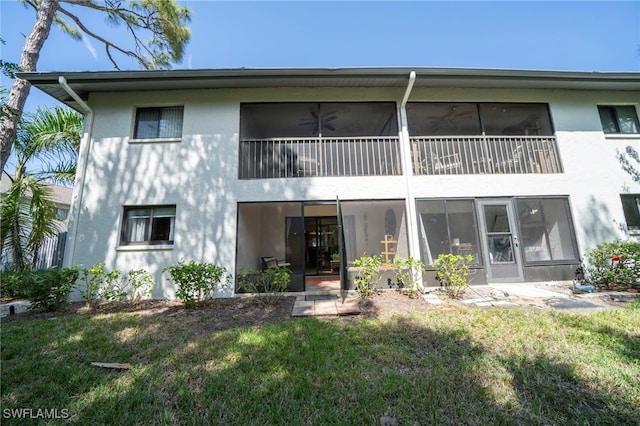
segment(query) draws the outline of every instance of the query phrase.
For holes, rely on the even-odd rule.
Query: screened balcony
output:
[[[392,102],[344,102],[340,103],[254,103],[241,105],[241,128],[239,154],[239,179],[245,179],[345,176],[385,176],[402,174],[398,133],[396,105]]]
[[[557,149],[556,139],[552,136],[513,136],[507,137],[485,136],[472,136],[468,137],[411,137],[412,149],[413,173],[419,175],[492,174],[561,173],[562,169]]]
[[[420,175],[496,174],[553,173],[562,173],[562,167],[547,105],[526,103],[408,103],[407,113],[412,150],[413,174]]]
[[[240,145],[240,177],[249,179],[254,178],[276,178],[326,176],[377,176],[401,174],[398,137],[368,137],[366,138],[291,138],[260,140],[243,140]]]

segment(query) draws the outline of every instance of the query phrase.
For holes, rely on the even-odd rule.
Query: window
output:
[[[482,261],[474,203],[472,200],[422,200],[417,202],[417,208],[420,221],[420,238],[423,263],[427,265],[433,264],[440,254],[449,254],[472,255],[475,263],[479,265]]]
[[[640,194],[621,194],[620,196],[622,201],[623,209],[628,229],[634,231],[640,231]]]
[[[522,249],[526,262],[542,262],[576,260],[578,256],[569,211],[568,200],[561,198],[549,198],[547,199],[520,199],[516,201]]]
[[[134,207],[124,207],[124,219],[122,228],[121,245],[136,244],[173,244],[174,235],[176,207],[175,206]]]
[[[598,109],[604,133],[611,134],[636,134],[640,133],[640,127],[635,107],[631,105],[620,105],[616,106],[598,106]]]
[[[182,134],[183,118],[183,107],[166,107],[164,108],[138,108],[136,114],[134,139],[170,139],[181,138]]]
[[[67,219],[69,210],[65,208],[57,207],[55,210],[55,215],[56,219],[63,221]]]

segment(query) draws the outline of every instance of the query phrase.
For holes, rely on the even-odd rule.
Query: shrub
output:
[[[79,289],[81,295],[85,300],[89,306],[95,308],[101,301],[118,302],[125,300],[131,303],[137,302],[143,298],[150,296],[153,287],[155,283],[151,275],[145,269],[131,270],[125,275],[116,269],[110,271],[106,271],[104,263],[97,263],[92,266],[80,271],[84,286]]]
[[[288,288],[291,280],[291,271],[287,268],[279,267],[277,268],[268,268],[261,271],[257,271],[250,269],[241,272],[238,276],[238,287],[240,291],[258,294],[259,296],[258,300],[265,305],[275,305],[280,299]]]
[[[381,255],[375,255],[373,256],[363,256],[355,259],[353,264],[358,270],[355,278],[356,288],[361,298],[366,298],[370,297],[375,293],[377,285],[380,279],[382,274],[380,269],[384,260]]]
[[[123,280],[121,276],[121,272],[117,269],[113,269],[110,273],[103,269],[100,275],[103,279],[98,292],[100,299],[110,302],[117,302],[122,300],[127,296],[127,292],[124,288]]]
[[[30,271],[0,271],[0,296],[5,297],[23,297],[28,298],[28,293],[30,285],[31,276],[30,275]]]
[[[473,256],[469,255],[439,254],[435,263],[430,266],[436,269],[437,274],[436,278],[449,296],[453,298],[457,298],[461,296],[469,285],[467,279],[470,267],[473,261]]]
[[[640,280],[640,242],[628,241],[615,241],[613,242],[605,242],[598,244],[596,248],[587,253],[588,264],[589,264],[587,271],[588,280],[599,288],[604,289],[618,288],[625,289],[637,284]]]
[[[131,303],[136,303],[143,299],[151,296],[153,287],[156,283],[150,273],[143,269],[129,271],[125,279],[126,281],[124,286],[125,290],[125,298]]]
[[[24,274],[30,274],[32,278],[31,281],[28,296],[33,308],[46,311],[55,311],[66,302],[68,296],[75,285],[79,275],[79,268],[76,266],[69,268],[60,268],[54,267],[46,270],[34,271],[33,272],[25,271]]]
[[[181,260],[176,264],[171,265],[163,269],[163,272],[169,272],[171,279],[178,287],[176,292],[176,296],[185,303],[185,307],[193,307],[206,300],[212,298],[216,289],[226,287],[229,281],[229,277],[226,273],[226,268],[210,263],[197,263],[193,260],[187,263]]]
[[[409,298],[414,298],[419,295],[423,287],[422,282],[422,278],[426,268],[421,260],[410,257],[406,259],[398,256],[394,260],[394,265],[397,269],[396,274],[396,285],[399,290],[405,289]]]
[[[109,272],[105,270],[104,263],[99,262],[88,268],[82,270],[81,276],[85,284],[83,288],[80,288],[80,295],[84,298],[88,305],[94,308],[104,299],[112,301],[118,300],[122,297],[122,292],[118,282],[121,273],[117,270]]]

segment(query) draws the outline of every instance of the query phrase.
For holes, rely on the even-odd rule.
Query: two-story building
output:
[[[107,267],[120,269],[147,268],[157,279],[154,297],[174,298],[174,289],[161,269],[181,259],[212,262],[226,267],[233,275],[242,268],[261,269],[264,256],[283,260],[292,271],[292,291],[308,291],[319,277],[329,282],[343,271],[343,287],[349,287],[349,267],[358,256],[380,254],[390,263],[397,256],[419,258],[428,266],[442,253],[472,254],[474,261],[473,283],[570,280],[586,252],[600,242],[631,237],[640,227],[640,183],[638,179],[640,143],[640,73],[610,73],[421,68],[253,69],[31,73],[21,75],[41,90],[86,115],[65,258],[66,265],[105,262]],[[426,275],[427,285],[437,285],[432,273]]]

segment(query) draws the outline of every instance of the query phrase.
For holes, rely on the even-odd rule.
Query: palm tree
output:
[[[73,184],[82,129],[83,119],[81,115],[67,108],[56,107],[51,110],[39,109],[33,114],[25,117],[21,122],[14,145],[16,161],[15,175],[4,172],[2,177],[12,181],[9,190],[0,195],[0,255],[6,259],[11,257],[14,270],[29,269],[37,263],[39,250],[44,242],[59,231],[59,223],[55,216],[55,204],[52,199],[52,191],[47,183]]]

